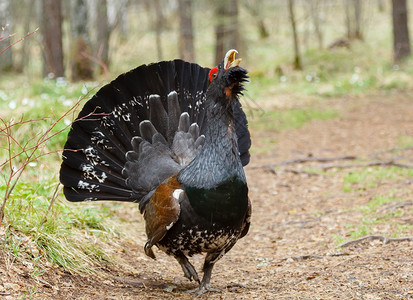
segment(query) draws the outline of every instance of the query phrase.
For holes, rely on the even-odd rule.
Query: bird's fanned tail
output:
[[[109,200],[139,202],[143,199],[148,199],[148,195],[167,177],[177,172],[194,157],[203,143],[205,108],[205,93],[209,83],[208,78],[209,69],[179,60],[141,66],[120,76],[109,84],[100,89],[94,97],[86,103],[70,130],[63,154],[63,161],[60,173],[60,179],[64,186],[64,193],[69,201],[99,200]],[[250,138],[245,115],[238,102],[234,108],[240,155],[244,166],[249,160]]]

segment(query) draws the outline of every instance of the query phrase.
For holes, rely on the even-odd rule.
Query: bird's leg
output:
[[[191,263],[189,261],[185,255],[181,254],[182,255],[175,255],[175,257],[181,266],[184,273],[184,276],[190,280],[190,281],[194,280],[200,283],[200,281],[197,273],[195,269]]]
[[[213,288],[210,287],[210,281],[214,264],[223,256],[225,252],[224,251],[220,252],[208,253],[205,259],[205,261],[203,267],[203,272],[204,272],[202,280],[200,283],[199,287],[195,289],[186,291],[188,293],[194,293],[194,296],[198,296],[203,294],[206,292],[222,292],[221,290]]]

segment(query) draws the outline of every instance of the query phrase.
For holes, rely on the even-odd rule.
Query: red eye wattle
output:
[[[211,83],[212,81],[212,80],[216,78],[218,74],[218,68],[216,67],[212,69],[211,69],[209,73],[209,78]]]

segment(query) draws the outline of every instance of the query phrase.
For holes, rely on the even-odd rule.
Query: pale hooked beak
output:
[[[224,60],[224,69],[226,72],[229,68],[239,66],[242,59],[235,59],[235,55],[239,52],[233,48],[226,53]]]

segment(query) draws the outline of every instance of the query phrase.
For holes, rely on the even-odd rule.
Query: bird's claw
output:
[[[184,277],[188,278],[191,282],[193,280],[198,282],[199,284],[200,282],[197,272],[191,264],[183,264],[181,265],[184,273]]]
[[[188,273],[184,272],[184,277],[188,278],[191,282],[193,280],[199,283],[200,283],[200,281],[198,275],[195,273]]]

